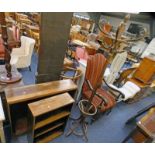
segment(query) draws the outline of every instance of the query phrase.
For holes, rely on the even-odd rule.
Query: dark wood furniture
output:
[[[20,124],[18,129],[17,125],[22,123],[19,123],[24,121],[20,121],[19,118],[22,119],[23,117],[26,125],[27,119],[27,114],[28,110],[27,105],[30,103],[49,97],[59,94],[67,92],[69,92],[72,97],[74,97],[75,92],[77,88],[77,85],[71,80],[60,80],[58,81],[49,82],[38,84],[25,86],[11,89],[8,89],[4,92],[6,92],[6,96],[10,114],[10,120],[12,127],[12,132],[16,134],[17,135],[22,134],[22,133],[27,131],[27,129],[23,129],[24,127],[21,130],[21,128]],[[24,126],[27,127],[27,125]]]
[[[0,92],[0,143],[10,142],[11,136],[11,129],[9,120],[7,107],[5,94],[4,92]]]
[[[132,138],[134,142],[138,143],[151,142],[155,139],[155,108],[153,108],[149,110],[149,112],[138,121],[137,124],[136,128],[123,140],[123,142],[127,142],[130,138]]]
[[[31,124],[30,125],[30,133],[28,137],[30,143],[31,142],[40,142],[38,143],[48,142],[61,135],[62,134],[69,116],[70,114],[71,109],[73,102],[74,104],[74,99],[67,93],[63,93],[65,94],[61,94],[51,97],[32,103],[28,104],[28,105],[30,112],[30,119],[28,120],[32,120]]]

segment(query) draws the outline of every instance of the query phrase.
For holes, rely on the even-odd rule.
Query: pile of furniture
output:
[[[8,109],[9,119],[11,126],[12,131],[12,135],[20,135],[24,133],[28,133],[28,138],[29,142],[48,142],[59,136],[63,133],[67,120],[70,114],[71,109],[74,102],[75,92],[77,88],[76,84],[73,83],[72,80],[59,80],[61,81],[56,81],[44,83],[33,85],[26,86],[10,89],[6,89],[5,94],[6,94],[6,98]]]

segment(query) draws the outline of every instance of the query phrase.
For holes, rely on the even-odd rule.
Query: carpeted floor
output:
[[[134,124],[129,125],[125,125],[126,120],[135,114],[136,112],[154,102],[155,102],[155,94],[152,94],[152,95],[136,103],[132,104],[127,104],[122,102],[117,104],[109,115],[104,115],[99,119],[91,125],[89,125],[88,130],[88,142],[93,143],[120,143],[128,134],[134,127]],[[32,63],[31,65],[32,71],[31,73],[28,69],[24,69],[20,70],[23,76],[23,80],[25,84],[31,84],[35,83],[35,75],[37,67],[37,58],[36,54],[33,54],[32,59]],[[69,137],[65,137],[65,135],[63,135],[52,141],[54,143],[82,143],[84,142],[82,138],[71,135]],[[14,141],[11,142],[27,142],[27,135],[23,135],[12,140]],[[72,111],[72,116],[76,117],[80,114],[79,113],[78,107],[74,105]],[[68,120],[68,122],[65,131],[66,132],[70,123]]]

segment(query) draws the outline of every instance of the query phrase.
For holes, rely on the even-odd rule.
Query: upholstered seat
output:
[[[21,68],[30,67],[31,61],[31,59],[35,43],[35,40],[31,38],[23,36],[21,36],[21,47],[19,48],[14,48],[12,49],[11,58],[11,65],[15,65],[17,69],[18,68]]]
[[[96,106],[97,108],[101,110],[101,112],[103,112],[113,107],[116,103],[114,96],[112,96],[109,92],[104,90],[105,89],[98,88],[100,89],[97,89],[96,93],[97,93],[104,97],[107,102],[108,103],[103,105],[102,102],[103,102],[101,98],[100,98],[96,95],[93,97],[92,104]],[[83,93],[84,98],[86,98],[86,99],[90,97],[92,93],[92,91],[87,91]]]
[[[127,81],[123,86],[119,88],[111,84],[109,84],[110,87],[119,91],[123,94],[124,94],[124,97],[121,99],[125,101],[129,99],[134,97],[139,91],[140,93],[141,88],[140,90],[140,87],[139,87],[135,84],[133,82]]]

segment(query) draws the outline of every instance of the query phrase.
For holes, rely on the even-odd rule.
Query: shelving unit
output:
[[[64,80],[61,80],[49,82],[41,83],[33,85],[22,86],[20,87],[8,89],[5,90],[8,107],[9,110],[8,111],[11,125],[12,129],[12,134],[15,135],[21,135],[27,132],[29,127],[29,121],[27,118],[28,108],[28,104],[48,98],[56,95],[68,92],[74,99],[77,87],[77,86],[72,80],[68,79]]]
[[[67,121],[70,114],[71,109],[74,102],[74,100],[68,93],[64,93],[55,96],[44,99],[28,104],[29,110],[29,123],[30,129],[29,127],[28,141],[30,142],[45,143],[50,141],[63,134],[64,129]]]

